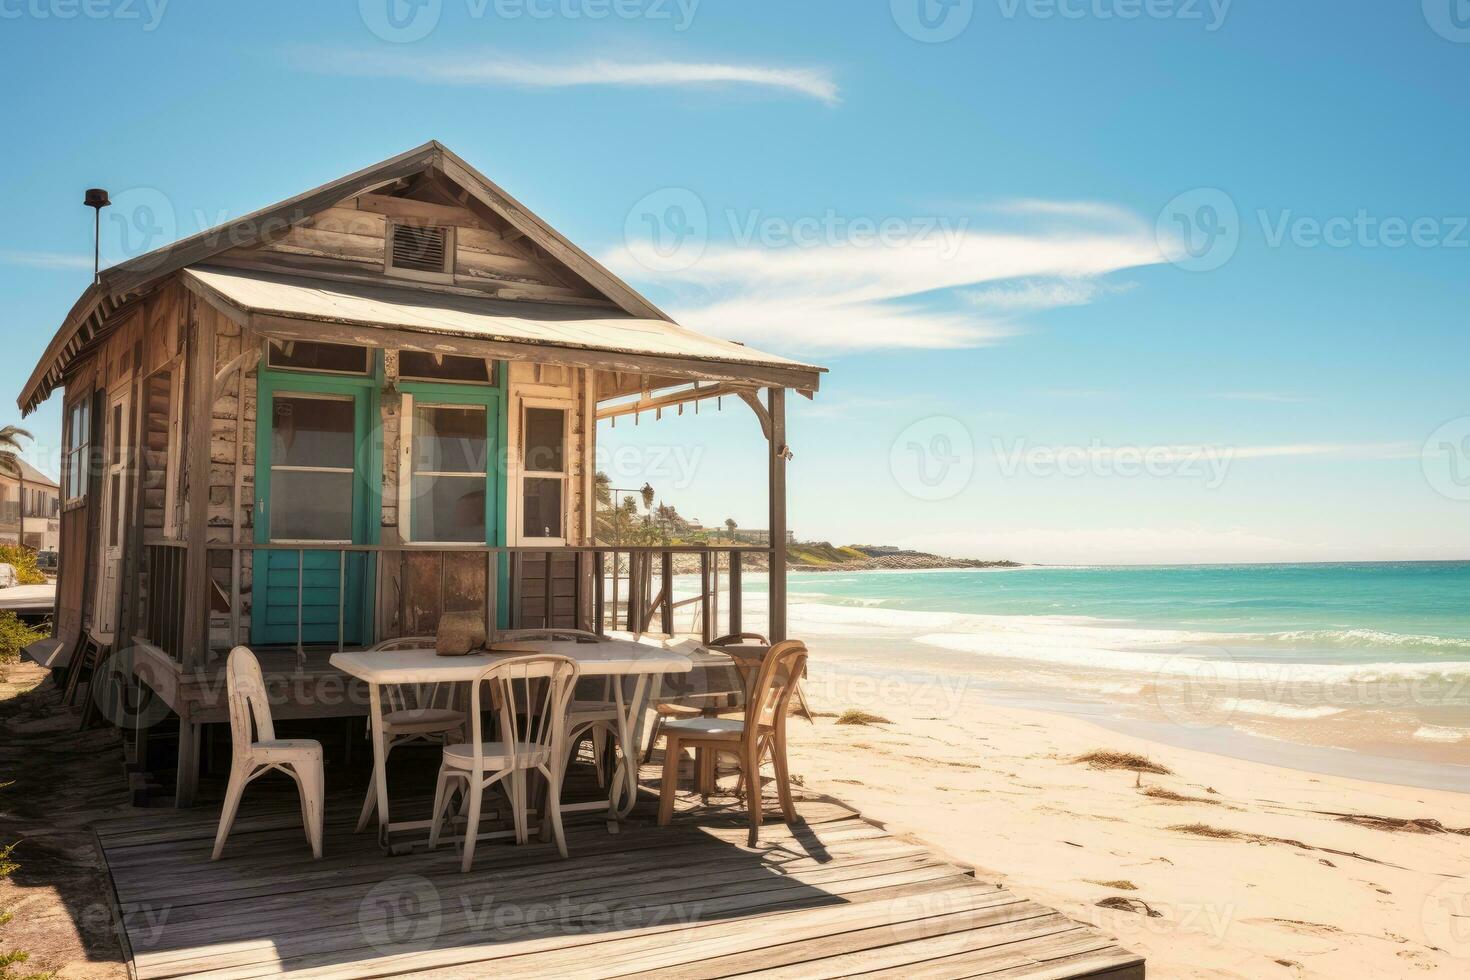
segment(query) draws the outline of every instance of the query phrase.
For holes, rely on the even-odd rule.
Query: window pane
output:
[[[119,542],[119,531],[121,507],[121,474],[114,473],[111,477],[109,495],[109,506],[110,514],[108,536],[108,546],[116,546]]]
[[[123,407],[120,403],[113,406],[112,417],[112,427],[110,435],[111,443],[111,464],[115,465],[121,462],[125,437],[123,431]]]
[[[523,434],[524,455],[523,466],[527,471],[560,472],[564,470],[564,426],[565,412],[559,409],[527,408],[525,416],[525,430]]]
[[[484,408],[472,407],[416,406],[414,411],[413,434],[414,472],[470,472],[484,474],[487,470],[487,418]]]
[[[354,403],[350,400],[335,400],[279,395],[274,398],[272,461],[273,466],[302,466],[352,468],[354,464]]]
[[[348,541],[352,539],[352,520],[353,474],[292,471],[273,471],[271,475],[270,532],[273,539]]]
[[[486,480],[482,474],[468,477],[452,476],[415,477],[412,482],[412,522],[411,533],[413,541],[486,543],[485,517],[486,497]]]
[[[306,342],[292,342],[288,353],[286,344],[272,342],[269,353],[269,362],[271,367],[362,374],[369,373],[369,349],[348,345]]]
[[[537,538],[562,538],[562,479],[528,478],[523,481],[523,536]]]
[[[404,378],[413,378],[467,382],[493,383],[493,378],[485,359],[453,355],[442,356],[442,364],[437,363],[433,355],[421,352],[401,351],[399,374]]]

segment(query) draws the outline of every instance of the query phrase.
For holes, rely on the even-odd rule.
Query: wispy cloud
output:
[[[745,86],[781,91],[815,99],[830,105],[839,102],[839,87],[826,69],[699,61],[590,59],[555,62],[532,62],[505,56],[490,50],[452,54],[410,51],[379,51],[341,48],[293,47],[286,52],[296,68],[326,74],[357,76],[396,77],[415,82],[465,86],[513,86],[543,88],[598,86],[648,87]]]
[[[992,209],[1003,213],[1118,224],[1133,227],[1141,227],[1143,223],[1141,218],[1127,209],[1107,202],[1026,198],[1002,201],[992,205]]]
[[[93,258],[88,256],[49,252],[0,250],[0,264],[33,268],[65,270],[79,269],[92,270]]]
[[[1134,230],[1050,229],[1040,233],[979,231],[960,221],[916,221],[908,235],[883,235],[858,243],[842,240],[772,246],[711,246],[686,268],[666,270],[652,241],[630,240],[607,256],[607,262],[633,279],[673,289],[678,299],[670,304],[683,323],[696,329],[781,350],[844,351],[884,348],[954,349],[990,344],[1020,332],[1009,320],[1021,305],[1053,301],[1084,302],[1108,288],[1096,281],[1109,273],[1164,261],[1153,235]],[[985,302],[961,295],[966,286],[1016,281],[1008,308],[983,309]],[[1000,291],[989,297],[1007,303]]]
[[[959,295],[976,308],[1003,314],[1029,313],[1050,309],[1086,305],[1103,296],[1125,292],[1136,287],[1136,283],[1110,283],[1097,279],[1057,279],[1048,281],[1030,280],[1012,284],[964,291]]]

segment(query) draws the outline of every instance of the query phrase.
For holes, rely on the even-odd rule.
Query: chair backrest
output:
[[[808,652],[804,644],[796,640],[788,640],[773,645],[763,659],[745,707],[744,737],[748,744],[747,748],[751,750],[762,729],[783,725],[790,700],[795,692],[807,660]]]
[[[529,640],[557,641],[564,640],[601,642],[604,638],[592,632],[571,628],[547,628],[543,627],[498,631],[492,639],[495,642]]]
[[[388,712],[394,712],[415,709],[457,708],[458,684],[436,682],[389,685],[383,685],[381,690]],[[422,635],[398,637],[383,640],[368,648],[363,652],[376,653],[409,650],[434,650],[437,643],[434,636]]]
[[[708,646],[725,646],[741,644],[748,641],[760,645],[769,645],[768,639],[762,634],[747,632],[741,632],[724,635],[709,642]]]
[[[569,702],[580,673],[578,662],[566,657],[551,655],[530,655],[505,659],[485,669],[474,681],[471,692],[471,715],[472,741],[476,768],[483,770],[483,691],[490,690],[489,706],[496,712],[499,724],[499,741],[506,744],[514,769],[519,753],[550,749],[552,759],[556,759],[564,736]]]
[[[235,646],[229,654],[226,667],[227,693],[233,753],[238,756],[248,753],[253,742],[274,740],[275,735],[270,708],[258,659],[248,647]]]

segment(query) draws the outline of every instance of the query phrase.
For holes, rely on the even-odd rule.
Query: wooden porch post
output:
[[[188,672],[204,667],[208,661],[208,594],[209,576],[207,544],[209,505],[213,384],[216,338],[212,317],[207,324],[200,315],[197,301],[190,301],[192,331],[189,370],[189,436],[186,463],[189,475],[188,520],[186,531],[186,581],[184,599],[184,634],[181,653],[183,671]]]
[[[207,545],[214,367],[216,338],[213,320],[202,322],[197,300],[190,299],[188,320],[192,329],[187,382],[189,387],[187,467],[189,476],[188,521],[186,528],[186,570],[180,651],[182,672],[187,675],[208,665],[209,577]],[[176,807],[193,805],[199,777],[199,726],[180,716],[179,727],[178,762],[176,778]]]
[[[785,388],[771,387],[768,391],[768,409],[770,420],[769,445],[769,520],[771,552],[769,564],[769,626],[771,643],[777,643],[787,639],[787,539],[786,472],[787,453],[785,415]]]

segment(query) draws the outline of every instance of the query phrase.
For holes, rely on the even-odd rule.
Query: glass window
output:
[[[411,468],[409,488],[409,524],[411,541],[485,543],[489,445],[488,414],[483,406],[415,404],[411,418]]]
[[[453,355],[441,355],[437,358],[433,354],[411,351],[402,351],[399,356],[399,373],[401,378],[412,379],[494,384],[495,379],[489,363],[482,358]]]
[[[331,399],[289,395],[278,395],[274,398],[272,466],[297,466],[353,468],[355,405],[350,399]]]
[[[564,538],[564,499],[566,474],[566,409],[527,406],[522,417],[522,536],[528,538]]]
[[[352,541],[353,535],[354,464],[356,443],[355,424],[355,404],[351,398],[314,397],[302,395],[278,394],[273,397],[270,490],[270,533],[273,540],[302,541]]]
[[[527,477],[523,482],[523,536],[529,538],[562,538],[562,498],[563,480],[558,478]]]
[[[350,541],[353,537],[352,520],[353,474],[349,472],[301,470],[277,470],[273,468],[271,490],[271,537],[278,540],[303,540]]]
[[[273,368],[320,371],[339,373],[366,374],[370,369],[370,353],[367,348],[338,344],[296,341],[290,342],[272,341],[269,348],[269,365]]]
[[[67,444],[64,456],[65,473],[63,479],[63,486],[67,499],[76,499],[86,495],[89,465],[90,437],[89,427],[90,413],[88,409],[89,399],[83,397],[70,407],[67,425]]]
[[[523,467],[529,472],[562,472],[564,468],[565,411],[560,409],[527,408],[525,418]]]

